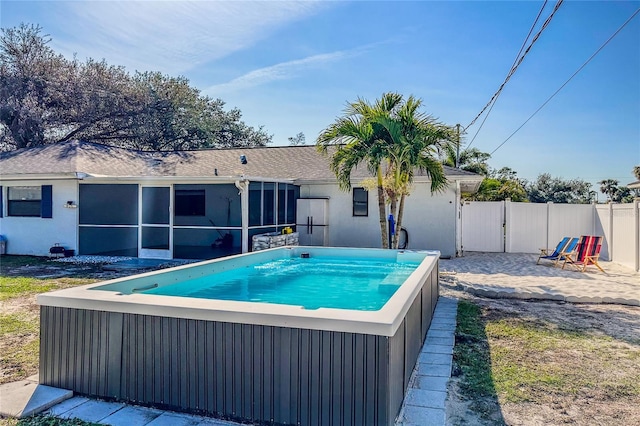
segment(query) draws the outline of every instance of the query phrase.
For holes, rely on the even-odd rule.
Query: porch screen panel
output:
[[[296,219],[296,208],[297,200],[299,197],[300,188],[297,186],[288,183],[287,188],[287,204],[286,223],[291,223],[291,224],[295,223]]]
[[[175,185],[174,210],[174,226],[227,227],[240,227],[242,222],[241,209],[241,200],[238,189],[232,184],[200,185]]]
[[[262,225],[262,182],[251,182],[249,185],[249,226],[258,226]]]
[[[143,204],[142,215],[142,223],[147,224],[170,224],[170,218],[169,206],[170,200],[170,188],[166,187],[142,187],[142,200]]]
[[[278,224],[282,224],[286,223],[287,209],[286,210],[287,204],[287,188],[288,184],[280,183],[276,185],[278,185],[277,214],[277,218]]]
[[[79,224],[84,225],[138,225],[138,185],[134,184],[124,184],[120,185],[110,184],[81,184],[79,187]]]
[[[263,225],[275,225],[275,187],[275,183],[271,183],[265,182],[263,185]]]
[[[164,227],[144,226],[141,231],[142,237],[142,242],[141,247],[147,249],[168,250],[170,249],[169,244],[169,233],[170,231],[168,227]]]
[[[138,227],[101,227],[81,226],[79,229],[79,254],[86,255],[125,256],[137,257],[138,253]]]
[[[174,258],[187,259],[210,259],[234,254],[238,254],[242,252],[241,241],[242,230],[224,230],[193,228],[174,228],[174,251],[173,249]]]

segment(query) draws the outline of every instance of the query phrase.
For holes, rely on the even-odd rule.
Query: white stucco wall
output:
[[[76,205],[78,201],[78,185],[76,180],[27,180],[15,181],[1,181],[3,193],[3,216],[0,220],[0,234],[7,238],[7,254],[13,254],[45,256],[49,254],[49,248],[57,243],[68,249],[77,250],[77,222],[78,208],[64,208],[67,201],[73,201]],[[40,186],[43,185],[52,185],[52,218],[48,219],[35,217],[7,217],[7,187],[16,186]]]
[[[410,196],[405,200],[405,210],[403,218],[403,227],[409,232],[409,249],[418,249],[439,250],[442,256],[455,256],[455,247],[456,197],[454,184],[450,185],[448,189],[441,193],[431,194],[428,183],[415,184]]]
[[[403,226],[409,233],[409,249],[419,249],[440,250],[443,256],[455,256],[455,186],[451,185],[445,192],[431,195],[428,183],[416,183],[410,196],[406,198]],[[381,243],[377,197],[376,191],[369,191],[369,217],[352,217],[352,192],[340,191],[336,185],[323,185],[302,185],[300,197],[329,197],[329,237],[326,245],[340,247],[354,247],[381,248]]]

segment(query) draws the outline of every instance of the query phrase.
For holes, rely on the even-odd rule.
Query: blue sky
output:
[[[543,1],[475,2],[308,1],[304,2],[117,1],[1,1],[0,10],[1,27],[11,27],[23,22],[39,24],[53,38],[51,46],[63,55],[100,59],[135,70],[156,70],[173,75],[184,75],[206,95],[223,99],[229,107],[240,107],[245,123],[266,128],[276,145],[288,145],[287,138],[303,131],[308,144],[343,111],[346,103],[361,97],[372,101],[388,90],[421,98],[427,111],[446,123],[468,125],[502,83]],[[494,167],[510,166],[522,177],[532,180],[545,171],[566,179],[579,178],[594,182],[608,177],[631,183],[633,166],[640,164],[640,15],[636,16],[556,97],[495,153],[489,163]],[[493,151],[579,68],[640,6],[640,1],[565,2],[506,87],[472,146],[487,152]],[[467,144],[476,131],[480,122],[468,129]],[[541,20],[550,14],[555,1],[548,3]]]

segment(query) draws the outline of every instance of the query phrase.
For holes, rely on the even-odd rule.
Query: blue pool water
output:
[[[199,298],[272,303],[302,306],[307,309],[328,308],[348,309],[370,311],[380,309],[418,266],[419,262],[398,262],[385,259],[354,259],[344,258],[315,257],[307,259],[295,258],[280,259],[215,274],[145,291],[142,293]]]

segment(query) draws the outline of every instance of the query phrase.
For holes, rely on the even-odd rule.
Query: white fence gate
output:
[[[564,236],[600,235],[604,237],[601,255],[604,260],[613,260],[640,271],[640,201],[627,204],[615,204],[599,205],[519,203],[506,201],[504,202],[465,202],[462,207],[462,251],[504,252],[515,253],[539,253],[540,248],[553,248]]]
[[[462,209],[462,245],[463,251],[504,252],[504,201],[498,202],[464,202]]]

